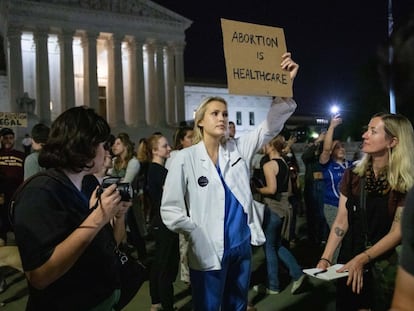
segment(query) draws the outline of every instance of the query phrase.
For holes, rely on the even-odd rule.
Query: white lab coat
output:
[[[221,269],[221,262],[224,250],[225,191],[215,166],[208,154],[203,141],[195,145],[179,151],[171,162],[164,186],[161,208],[161,217],[166,226],[174,232],[183,233],[189,242],[188,261],[190,268],[204,271]],[[286,121],[297,107],[293,99],[286,99],[276,98],[272,103],[266,119],[253,131],[236,139],[228,139],[225,144],[220,145],[218,162],[224,179],[227,185],[242,206],[248,217],[248,223],[251,233],[251,244],[256,245],[262,245],[265,241],[262,225],[263,205],[253,201],[250,185],[250,165],[253,155],[266,143],[281,131]]]

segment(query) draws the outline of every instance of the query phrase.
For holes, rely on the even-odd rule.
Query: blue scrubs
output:
[[[226,310],[231,311],[235,310],[245,311],[247,307],[248,294],[251,268],[251,259],[250,230],[247,224],[247,215],[244,211],[241,205],[225,183],[219,167],[217,165],[217,169],[225,190],[225,199],[224,246],[225,248],[221,264],[222,270],[201,271],[190,269],[190,274],[192,290],[193,307],[195,311],[213,311]]]

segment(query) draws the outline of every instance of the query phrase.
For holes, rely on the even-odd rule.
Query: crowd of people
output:
[[[336,310],[404,310],[407,305],[413,307],[412,296],[404,283],[414,284],[412,263],[413,249],[412,211],[414,176],[414,163],[407,155],[414,154],[414,131],[410,121],[401,114],[378,113],[372,116],[362,137],[361,157],[354,161],[347,160],[344,144],[335,138],[335,129],[343,122],[338,115],[332,117],[328,129],[307,145],[301,158],[305,166],[303,189],[299,182],[299,167],[294,150],[296,138],[283,132],[286,121],[296,109],[296,102],[291,98],[273,97],[265,120],[249,133],[236,137],[236,125],[229,120],[227,103],[222,97],[206,97],[195,111],[194,127],[182,126],[175,132],[172,148],[167,137],[158,131],[135,144],[125,132],[113,135],[107,122],[90,107],[75,107],[64,111],[49,127],[43,124],[34,125],[30,136],[32,152],[15,150],[15,132],[8,127],[0,130],[0,244],[6,246],[9,232],[14,233],[29,291],[27,310],[119,310],[125,287],[120,270],[126,256],[148,266],[151,311],[174,310],[174,283],[178,274],[191,290],[193,310],[256,310],[247,298],[250,289],[274,296],[284,290],[279,281],[279,266],[284,264],[291,278],[290,294],[296,294],[304,288],[307,276],[290,249],[295,243],[297,214],[305,214],[308,243],[324,248],[314,266],[323,272],[338,262],[344,265],[337,272],[347,272],[347,276],[336,281]],[[263,246],[267,271],[265,284],[251,284],[253,246]],[[286,52],[281,59],[281,66],[294,81],[299,67]],[[147,238],[155,242],[153,258],[149,261],[146,246]],[[0,275],[0,293],[8,288],[5,278]],[[400,268],[397,247],[403,240]]]

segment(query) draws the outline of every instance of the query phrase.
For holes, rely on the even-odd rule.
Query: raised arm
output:
[[[253,156],[261,147],[282,130],[287,120],[294,112],[297,106],[295,101],[291,98],[274,97],[265,120],[261,124],[248,134],[242,136],[238,139],[237,144],[242,155],[249,163]],[[291,59],[291,53],[286,53],[282,55],[281,68],[288,71],[290,76],[293,81],[297,74],[298,73],[299,65]]]
[[[314,161],[315,159],[315,153],[320,144],[322,143],[325,137],[325,133],[327,132],[321,132],[316,140],[305,149],[302,155],[302,161],[306,164],[307,164]]]
[[[325,164],[329,161],[332,151],[333,139],[334,131],[337,126],[342,123],[342,119],[338,116],[334,116],[331,120],[330,124],[324,138],[323,149],[322,153],[320,155],[319,161],[321,164]]]

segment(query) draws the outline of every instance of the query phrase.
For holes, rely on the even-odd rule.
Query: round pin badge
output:
[[[202,187],[203,187],[207,186],[208,182],[209,182],[207,178],[208,177],[202,176],[198,178],[198,184]]]

